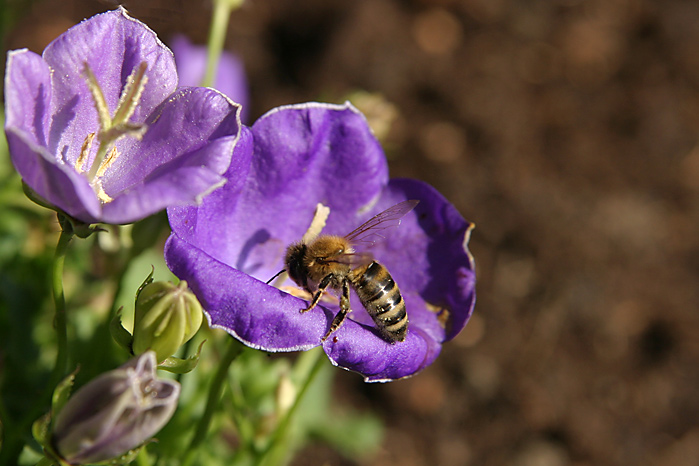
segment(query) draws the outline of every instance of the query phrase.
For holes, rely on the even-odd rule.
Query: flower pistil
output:
[[[142,61],[131,73],[123,89],[118,103],[113,115],[111,117],[107,103],[101,88],[94,74],[86,62],[83,71],[98,114],[100,128],[98,133],[91,133],[86,137],[75,165],[76,170],[81,173],[85,172],[85,165],[89,156],[95,136],[99,139],[99,147],[87,175],[88,179],[102,202],[107,203],[113,200],[104,190],[101,183],[101,178],[109,167],[115,162],[119,155],[115,142],[122,137],[128,135],[140,139],[147,129],[146,125],[128,122],[137,107],[148,79],[146,75],[147,63]]]

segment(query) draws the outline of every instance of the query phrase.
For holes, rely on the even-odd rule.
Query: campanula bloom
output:
[[[105,461],[121,455],[151,439],[171,418],[176,408],[181,387],[177,381],[157,378],[155,352],[149,351],[131,360],[117,369],[104,373],[83,386],[71,397],[55,419],[52,435],[52,443],[59,455],[70,464],[84,464]]]
[[[243,63],[237,56],[230,52],[224,51],[220,55],[214,80],[213,87],[241,105],[241,118],[244,123],[248,114],[249,90]],[[207,47],[193,44],[185,35],[177,34],[170,42],[170,47],[175,57],[180,86],[200,86],[205,74],[207,63]]]
[[[217,91],[203,88],[179,87],[173,54],[146,25],[130,17],[122,8],[89,18],[55,39],[40,56],[26,49],[8,52],[5,81],[6,133],[13,164],[30,190],[46,203],[85,223],[131,223],[172,205],[196,204],[208,193],[225,183],[224,173],[228,167],[233,148],[239,136],[239,106]]]
[[[456,337],[470,317],[475,301],[475,267],[467,246],[471,228],[454,207],[429,185],[412,179],[389,179],[385,155],[363,116],[351,104],[335,105],[313,103],[277,108],[260,118],[251,128],[244,127],[227,176],[228,183],[197,207],[176,207],[167,209],[172,231],[165,248],[166,261],[174,274],[187,282],[200,301],[212,326],[223,329],[250,347],[272,352],[305,350],[321,345],[333,364],[364,375],[366,381],[388,381],[412,375],[429,365],[439,354],[442,343]],[[354,292],[350,299],[352,311],[343,325],[322,343],[339,305],[323,301],[310,312],[299,313],[309,302],[295,295],[293,281],[287,280],[279,289],[266,282],[284,267],[286,247],[300,240],[308,228],[318,202],[331,209],[322,234],[345,235],[376,214],[400,202],[411,199],[420,200],[416,208],[403,217],[400,225],[380,232],[383,238],[367,251],[388,270],[399,286],[406,305],[410,323],[405,341],[393,343],[383,339]]]

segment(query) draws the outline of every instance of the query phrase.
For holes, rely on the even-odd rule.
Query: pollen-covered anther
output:
[[[114,200],[113,198],[107,194],[103,187],[100,179],[96,179],[92,184],[93,188],[96,193],[98,198],[102,204],[106,204]]]
[[[447,307],[443,306],[436,305],[426,302],[425,301],[425,306],[427,310],[437,314],[437,320],[441,327],[445,329],[450,325],[451,312]]]
[[[97,178],[101,178],[105,173],[108,168],[115,162],[119,155],[118,149],[114,146],[109,153],[103,160],[97,170],[96,175]]]
[[[89,157],[89,154],[92,147],[92,143],[96,135],[97,134],[93,132],[88,134],[84,141],[79,155],[76,161],[74,166],[76,170],[80,173],[84,173],[84,166]]]

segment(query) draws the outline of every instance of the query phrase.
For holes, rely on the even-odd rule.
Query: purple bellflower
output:
[[[353,106],[311,103],[277,108],[264,115],[250,128],[244,127],[227,175],[227,184],[207,197],[199,207],[175,207],[167,209],[172,231],[165,248],[166,261],[174,274],[186,281],[202,303],[211,326],[224,329],[250,347],[272,352],[305,350],[321,345],[333,364],[362,374],[368,382],[393,380],[413,375],[433,362],[440,352],[442,343],[457,336],[470,317],[475,301],[475,274],[473,260],[467,248],[471,228],[454,207],[429,185],[411,179],[389,179],[386,158],[364,117]],[[402,201],[412,199],[420,201],[415,209],[403,217],[400,225],[380,232],[384,238],[367,251],[390,271],[405,301],[409,318],[408,334],[404,342],[390,343],[382,337],[353,291],[350,299],[352,311],[342,326],[321,343],[339,307],[324,301],[308,313],[299,313],[309,302],[265,283],[284,267],[286,247],[303,238],[319,202],[331,209],[322,234],[346,235],[374,215]],[[295,284],[288,279],[283,288],[292,291]]]
[[[71,28],[48,45],[41,56],[25,49],[8,52],[5,82],[6,134],[13,163],[28,188],[44,202],[85,223],[131,223],[172,205],[196,204],[208,193],[225,183],[224,173],[228,167],[233,149],[240,134],[239,107],[218,91],[202,88],[178,88],[178,79],[173,54],[150,29],[120,8],[91,18]]]
[[[104,373],[83,386],[71,397],[55,419],[52,437],[53,445],[61,457],[70,464],[82,464],[102,462],[124,454],[144,443],[164,427],[173,415],[179,398],[180,386],[176,381],[157,378],[155,352],[148,351],[114,370]]]
[[[214,80],[213,87],[241,105],[241,119],[245,123],[248,114],[249,90],[243,62],[231,52],[223,51],[219,58],[216,74]],[[170,47],[175,57],[180,86],[200,86],[205,74],[207,63],[207,50],[205,46],[194,45],[185,35],[177,34],[170,42]]]

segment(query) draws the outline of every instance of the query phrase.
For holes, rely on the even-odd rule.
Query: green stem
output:
[[[52,286],[55,309],[54,325],[56,330],[57,340],[57,350],[56,361],[49,385],[52,389],[65,377],[68,360],[67,325],[65,297],[63,287],[63,273],[66,254],[68,246],[73,236],[73,230],[65,228],[61,231],[54,257],[52,269]]]
[[[242,5],[243,0],[215,0],[214,9],[207,47],[208,51],[206,72],[201,85],[204,87],[213,87],[214,81],[218,66],[219,58],[222,52],[231,12]]]
[[[139,466],[152,466],[152,463],[150,459],[146,450],[147,445],[144,445],[139,451],[136,457],[136,464]]]
[[[266,447],[257,457],[256,465],[269,464],[280,464],[282,461],[269,460],[274,457],[274,449],[279,446],[282,440],[286,437],[288,428],[295,413],[309,388],[322,367],[325,365],[325,354],[320,347],[313,350],[315,353],[315,360],[303,385],[297,394],[293,404],[286,413],[278,425]]]
[[[73,236],[71,224],[59,215],[59,222],[63,228],[59,237],[52,266],[52,287],[55,306],[54,324],[57,335],[57,351],[55,365],[49,383],[41,397],[17,424],[12,423],[4,406],[1,413],[4,437],[0,454],[0,464],[12,464],[20,453],[24,437],[31,429],[32,422],[50,405],[53,391],[65,375],[67,366],[68,356],[66,306],[62,283],[64,265],[67,248]]]
[[[227,379],[229,368],[231,364],[243,350],[244,346],[235,339],[231,337],[227,350],[219,364],[218,368],[210,387],[206,406],[203,414],[198,423],[193,437],[188,448],[183,465],[187,466],[191,465],[195,461],[198,449],[206,438],[211,421],[219,403],[223,389],[224,384]]]

